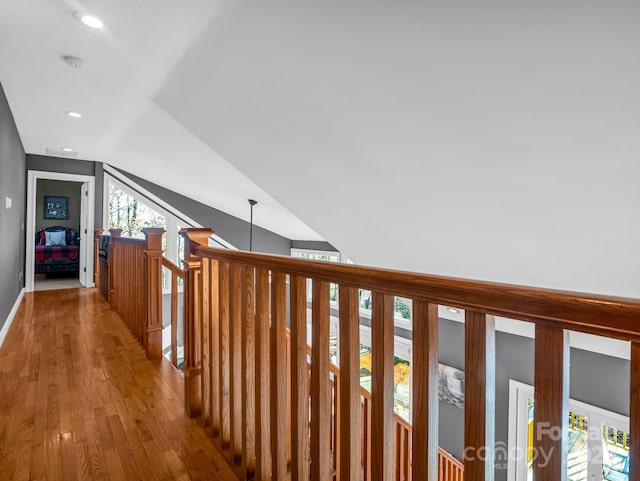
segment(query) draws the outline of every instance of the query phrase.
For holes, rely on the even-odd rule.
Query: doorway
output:
[[[27,209],[26,270],[26,291],[59,289],[83,287],[93,287],[93,246],[94,176],[35,171],[29,171],[28,176]]]

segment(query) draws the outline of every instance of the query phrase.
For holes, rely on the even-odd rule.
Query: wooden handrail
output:
[[[625,340],[640,341],[640,300],[625,298],[554,290],[415,273],[354,265],[299,259],[283,256],[250,253],[199,246],[194,252],[198,256],[296,275],[414,299],[422,299],[431,303],[445,305],[524,321],[551,325],[555,327]]]
[[[167,268],[173,274],[180,278],[184,279],[185,275],[185,274],[184,270],[180,268],[175,264],[167,258],[163,256],[162,259],[162,263],[163,267]]]
[[[170,289],[171,304],[170,319],[171,341],[171,364],[177,369],[179,369],[178,352],[178,330],[179,326],[178,307],[178,279],[185,280],[185,271],[172,262],[167,258],[163,256],[162,259],[162,266],[168,270],[171,274]]]
[[[366,481],[431,480],[451,481],[461,479],[463,469],[438,451],[438,305],[445,305],[465,309],[465,444],[464,477],[469,481],[487,481],[494,476],[495,394],[495,315],[534,323],[536,329],[534,379],[534,429],[537,435],[532,449],[552,454],[549,464],[538,462],[534,465],[536,481],[562,481],[567,477],[563,466],[567,440],[554,434],[565,425],[568,403],[569,329],[631,341],[630,398],[630,439],[640,438],[640,300],[550,290],[276,256],[225,250],[205,247],[210,229],[182,230],[185,241],[185,351],[189,353],[185,378],[186,411],[193,416],[203,413],[202,419],[223,448],[229,448],[227,459],[243,479],[284,480],[290,471],[293,481],[322,481],[358,478],[360,466]],[[400,421],[393,414],[393,295],[413,300],[412,360],[414,372],[411,401],[412,427]],[[356,289],[372,290],[372,393],[357,389],[358,364],[353,355],[360,343]],[[346,344],[339,346],[345,372],[339,373],[329,364],[329,282],[338,284],[341,295],[339,322]],[[295,355],[283,356],[286,302],[285,289],[286,275],[291,280],[290,312],[294,328],[290,347]],[[300,363],[307,369],[306,335],[306,279],[312,279],[310,375],[306,381]],[[631,444],[630,479],[640,479],[640,444]],[[296,432],[289,436],[284,427],[296,422]],[[308,419],[309,431],[299,425]],[[244,421],[254,419],[254,405],[256,426]],[[443,465],[453,468],[443,473]],[[255,377],[249,375],[254,365]]]

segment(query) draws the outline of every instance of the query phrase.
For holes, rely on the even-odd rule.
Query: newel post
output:
[[[113,242],[121,237],[122,229],[116,229],[114,228],[109,230],[111,236],[111,240],[109,244],[109,251],[108,256],[109,262],[108,285],[108,296],[110,307],[116,311],[115,301],[116,303],[115,291],[116,289],[115,284],[116,270],[117,270],[116,266],[117,246],[117,242]]]
[[[189,416],[194,417],[200,414],[202,407],[202,393],[201,384],[202,360],[200,314],[202,303],[200,285],[201,259],[195,255],[195,249],[200,245],[207,246],[209,237],[215,232],[209,228],[190,228],[183,229],[178,233],[184,238],[184,253],[183,268],[185,272],[184,285],[184,361],[185,411]]]
[[[146,276],[147,310],[147,322],[144,340],[144,347],[146,352],[147,358],[154,360],[160,359],[162,355],[162,257],[162,237],[165,231],[163,228],[145,228],[141,230],[144,233],[146,242],[144,251],[145,263],[144,275]]]
[[[94,244],[94,277],[93,279],[95,287],[100,288],[99,282],[100,278],[100,272],[99,251],[100,237],[103,233],[105,229],[98,228],[100,229],[95,229]]]

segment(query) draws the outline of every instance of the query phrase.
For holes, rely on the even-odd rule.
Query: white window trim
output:
[[[188,227],[201,228],[203,226],[188,216],[174,208],[169,204],[132,180],[118,172],[117,170],[107,164],[104,164],[104,180],[105,184],[104,195],[104,204],[106,211],[104,214],[104,226],[108,226],[108,202],[109,198],[108,181],[114,181],[121,187],[126,178],[126,182],[135,186],[139,193],[135,194],[131,194],[131,189],[128,190],[129,195],[134,195],[137,199],[141,194],[146,198],[140,202],[153,205],[155,210],[161,210],[176,217],[178,224]],[[218,243],[226,248],[233,250],[239,250],[234,246],[214,233],[211,237]]]
[[[521,428],[528,425],[528,398],[534,398],[534,390],[532,386],[510,379],[509,386],[509,411],[508,434],[508,453],[515,453],[520,447],[525,454],[528,441],[528,429]],[[629,417],[582,402],[570,399],[568,410],[589,416],[589,430],[595,430],[588,435],[590,439],[599,440],[602,436],[602,425],[612,426],[625,432],[629,432]],[[509,454],[507,478],[508,481],[527,481],[527,461],[526,456],[513,456]],[[597,481],[602,480],[601,464],[595,465],[591,464],[588,468],[587,479]]]

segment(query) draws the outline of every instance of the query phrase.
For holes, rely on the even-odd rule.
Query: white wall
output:
[[[434,273],[575,290],[640,297],[639,221],[640,86],[640,5],[636,2],[477,2],[462,0],[455,2],[237,2],[215,21],[176,67],[154,101],[336,247],[358,262]]]

